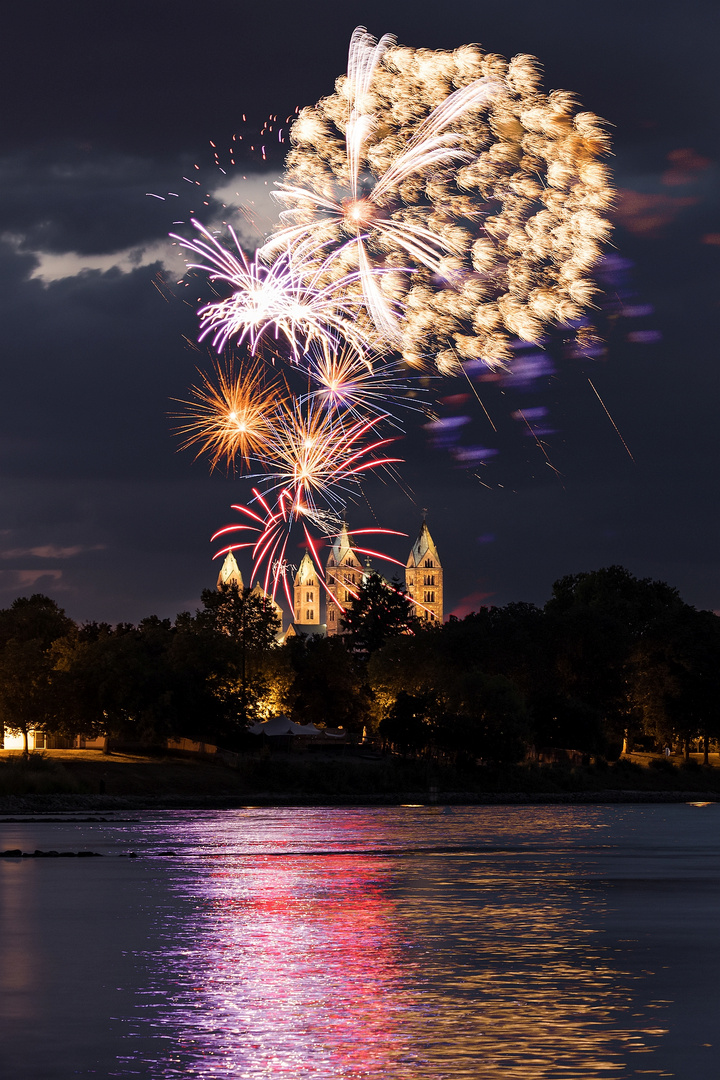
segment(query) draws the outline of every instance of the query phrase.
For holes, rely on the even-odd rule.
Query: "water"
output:
[[[0,848],[102,851],[105,859],[0,860],[0,1074],[17,1080],[99,1077],[355,1080],[455,1080],[480,1077],[537,1080],[674,1076],[687,1080],[715,1080],[720,1074],[720,903],[720,805],[419,808],[322,808],[142,813],[135,822],[0,824]]]

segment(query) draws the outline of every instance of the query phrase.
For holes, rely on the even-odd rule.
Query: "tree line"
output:
[[[498,762],[520,761],[533,746],[563,748],[615,759],[623,748],[657,750],[666,745],[686,752],[698,741],[707,756],[712,740],[720,738],[720,618],[684,603],[675,589],[663,582],[636,578],[620,565],[559,578],[543,608],[526,602],[482,608],[464,618],[431,625],[417,619],[403,588],[370,574],[341,624],[344,634],[331,638],[298,634],[277,645],[280,624],[273,605],[259,593],[229,585],[203,592],[199,609],[170,620],[152,616],[135,624],[75,623],[51,599],[40,594],[18,600],[0,612],[0,720],[6,731],[26,735],[34,727],[59,735],[108,736],[121,742],[152,745],[171,737],[187,737],[237,750],[250,745],[248,723],[284,712],[296,720],[372,734],[399,752]]]

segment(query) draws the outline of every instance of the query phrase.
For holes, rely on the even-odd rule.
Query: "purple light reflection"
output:
[[[147,1076],[152,1080],[231,1077],[235,1080],[269,1080],[283,1076],[305,1080],[462,1080],[474,1076],[535,1080],[562,1074],[587,1079],[629,1074],[629,1055],[653,1051],[661,1034],[637,990],[649,972],[626,967],[612,939],[604,941],[605,901],[590,880],[604,870],[596,863],[608,843],[606,811],[593,808],[414,808],[252,809],[171,823],[173,843],[187,858],[163,862],[166,886],[177,898],[162,909],[161,942],[140,957],[143,973],[136,1052],[116,1076]],[[168,846],[167,824],[157,822],[157,855]]]
[[[329,854],[309,859],[302,855],[227,858],[207,876],[185,883],[195,895],[199,916],[193,929],[201,938],[182,944],[171,967],[175,985],[171,1007],[159,1022],[172,1028],[183,1063],[177,1072],[166,1062],[162,1076],[323,1077],[363,1077],[393,1070],[401,1059],[414,1056],[400,1024],[400,1013],[419,1006],[401,991],[393,907],[382,892],[388,878],[380,860]]]

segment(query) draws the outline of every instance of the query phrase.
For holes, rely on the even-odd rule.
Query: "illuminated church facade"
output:
[[[342,633],[341,622],[344,611],[351,607],[358,588],[373,571],[367,564],[363,565],[362,558],[354,546],[344,523],[341,530],[332,542],[325,566],[325,582],[321,583],[314,565],[308,553],[304,554],[294,578],[292,621],[283,638],[301,633],[333,636]],[[443,571],[438,552],[427,525],[424,521],[409,555],[405,569],[405,583],[408,597],[414,602],[416,616],[425,621],[443,622]],[[218,587],[223,584],[236,584],[242,591],[243,579],[233,553],[228,552],[218,577]],[[263,596],[267,595],[257,582],[252,592]],[[284,613],[274,599],[273,604],[281,621]],[[322,621],[323,608],[326,617]]]

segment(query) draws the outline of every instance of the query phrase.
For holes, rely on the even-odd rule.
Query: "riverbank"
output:
[[[51,751],[26,758],[7,752],[0,753],[0,814],[89,813],[154,809],[212,809],[243,806],[365,805],[372,806],[438,803],[448,805],[626,803],[720,801],[720,770],[715,761],[707,768],[694,758],[688,763],[659,761],[647,755],[588,766],[564,764],[491,766],[463,769],[426,761],[391,756],[372,759],[291,754],[247,755],[235,769],[219,761],[193,757],[160,757],[124,754],[105,755],[92,751]]]
[[[370,807],[435,805],[439,806],[508,805],[591,805],[699,803],[720,802],[718,792],[660,792],[609,790],[593,792],[538,793],[512,792],[443,792],[438,794],[436,804],[431,803],[426,792],[414,792],[391,795],[340,797],[270,793],[256,793],[251,800],[231,797],[187,796],[164,797],[36,795],[0,797],[0,824],[22,819],[29,815],[66,814],[80,815],[79,821],[89,820],[83,815],[92,814],[162,810],[194,810],[240,809],[244,807],[365,806]]]

